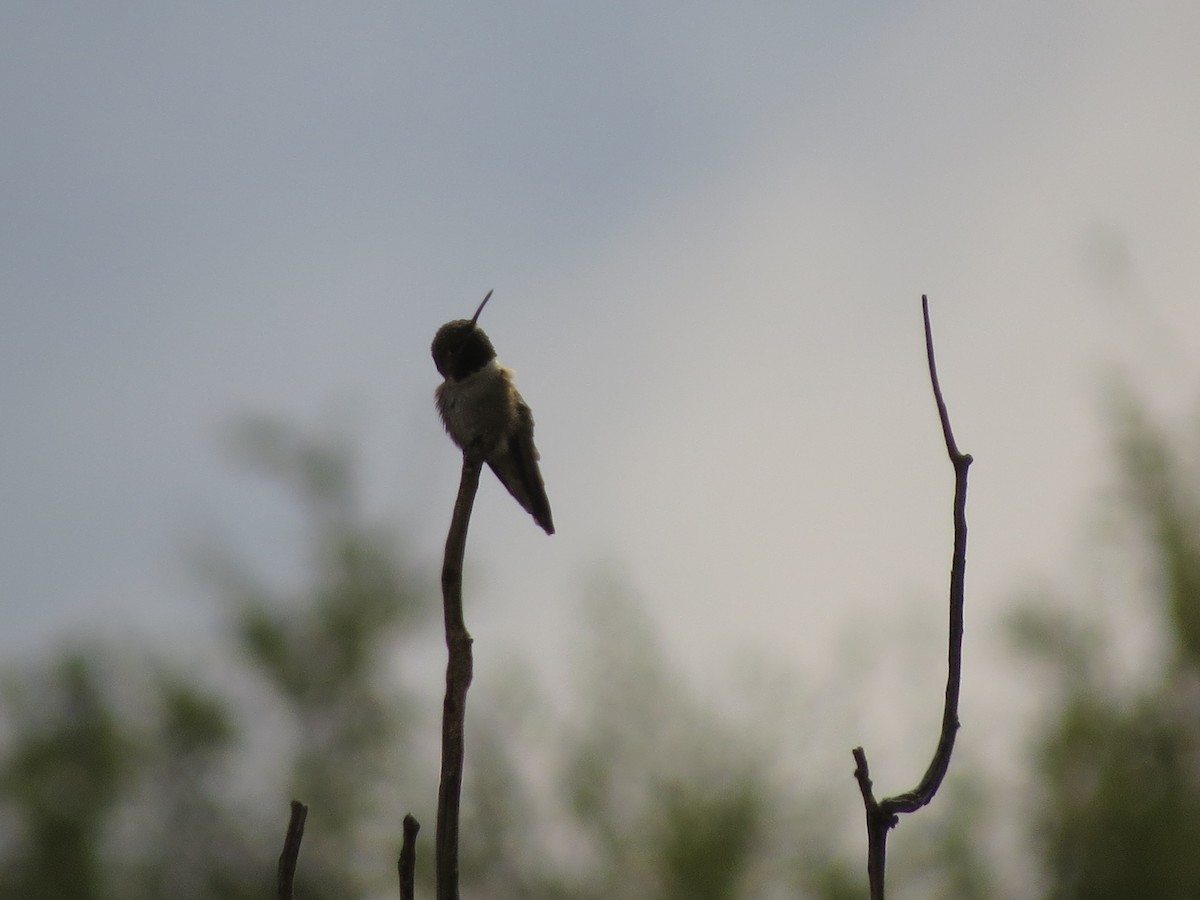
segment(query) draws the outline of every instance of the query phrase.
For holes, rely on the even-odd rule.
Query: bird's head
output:
[[[460,380],[480,370],[496,357],[496,353],[488,337],[475,323],[493,293],[489,290],[472,317],[468,320],[463,319],[450,321],[439,328],[432,342],[431,352],[438,371],[445,379]]]

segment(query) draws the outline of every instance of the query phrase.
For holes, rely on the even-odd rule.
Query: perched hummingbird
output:
[[[531,410],[516,390],[511,371],[498,363],[496,352],[486,334],[475,323],[492,294],[490,290],[470,320],[454,320],[439,327],[432,343],[431,352],[438,371],[445,379],[435,392],[436,404],[447,432],[461,449],[479,453],[509,492],[548,534],[554,533],[551,510],[538,465],[539,455],[533,441],[533,420]]]

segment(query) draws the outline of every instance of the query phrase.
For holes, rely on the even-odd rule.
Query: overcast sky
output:
[[[487,475],[472,532],[469,619],[483,660],[547,640],[569,648],[581,586],[598,567],[620,572],[688,667],[715,671],[739,653],[817,665],[858,628],[893,634],[908,621],[940,628],[949,548],[951,479],[924,368],[919,295],[930,295],[945,395],[961,446],[972,453],[969,645],[980,649],[1017,589],[1071,572],[1107,463],[1100,397],[1106,365],[1119,364],[1168,411],[1192,399],[1200,370],[1200,53],[1200,7],[1193,2],[831,3],[263,3],[9,2],[0,8],[0,619],[8,657],[71,634],[127,632],[189,642],[209,620],[182,551],[198,531],[228,529],[269,566],[295,535],[288,507],[227,465],[221,427],[240,412],[272,412],[311,425],[344,423],[361,448],[367,506],[402,522],[432,578],[457,481],[458,457],[435,416],[429,340],[442,321],[469,315],[489,288],[496,293],[481,321],[533,408],[558,534],[548,539]],[[969,669],[964,703],[994,673]],[[922,676],[934,689],[943,675],[936,657]]]

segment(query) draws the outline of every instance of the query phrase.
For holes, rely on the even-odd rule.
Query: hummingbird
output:
[[[499,364],[493,345],[476,322],[493,293],[489,290],[472,317],[448,322],[438,329],[431,346],[433,361],[445,381],[435,389],[435,401],[446,431],[462,451],[480,454],[507,490],[548,534],[554,534],[551,510],[538,464],[539,454],[534,444],[532,412],[517,390],[510,370]]]

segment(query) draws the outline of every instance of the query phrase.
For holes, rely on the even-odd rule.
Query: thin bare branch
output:
[[[895,816],[886,817],[875,800],[866,757],[862,747],[853,749],[856,765],[855,775],[862,794],[866,811],[868,839],[868,874],[872,900],[883,900],[884,871],[886,856],[886,838],[888,830],[895,824]]]
[[[418,821],[410,814],[406,814],[403,820],[403,840],[398,861],[399,891],[400,900],[415,900],[416,838],[420,828]]]
[[[293,900],[294,892],[294,880],[308,807],[299,801],[293,800],[290,805],[290,816],[283,848],[279,858],[277,877],[277,900]]]
[[[460,486],[446,543],[442,577],[443,604],[448,658],[442,732],[442,755],[435,842],[436,900],[459,900],[459,816],[465,747],[464,743],[466,698],[473,672],[472,639],[465,626],[462,601],[462,571],[468,527],[483,460],[470,453],[464,453]]]
[[[913,812],[932,801],[948,770],[959,723],[958,712],[961,678],[967,527],[965,514],[968,470],[972,462],[972,456],[960,452],[955,442],[937,374],[927,298],[923,294],[922,305],[929,374],[947,451],[955,472],[955,494],[953,504],[954,535],[949,594],[949,623],[948,668],[943,715],[937,747],[930,764],[918,785],[910,791],[878,801],[874,797],[866,756],[862,748],[855,748],[856,776],[863,796],[868,832],[868,869],[872,900],[883,900],[887,833],[898,822],[898,814]]]

